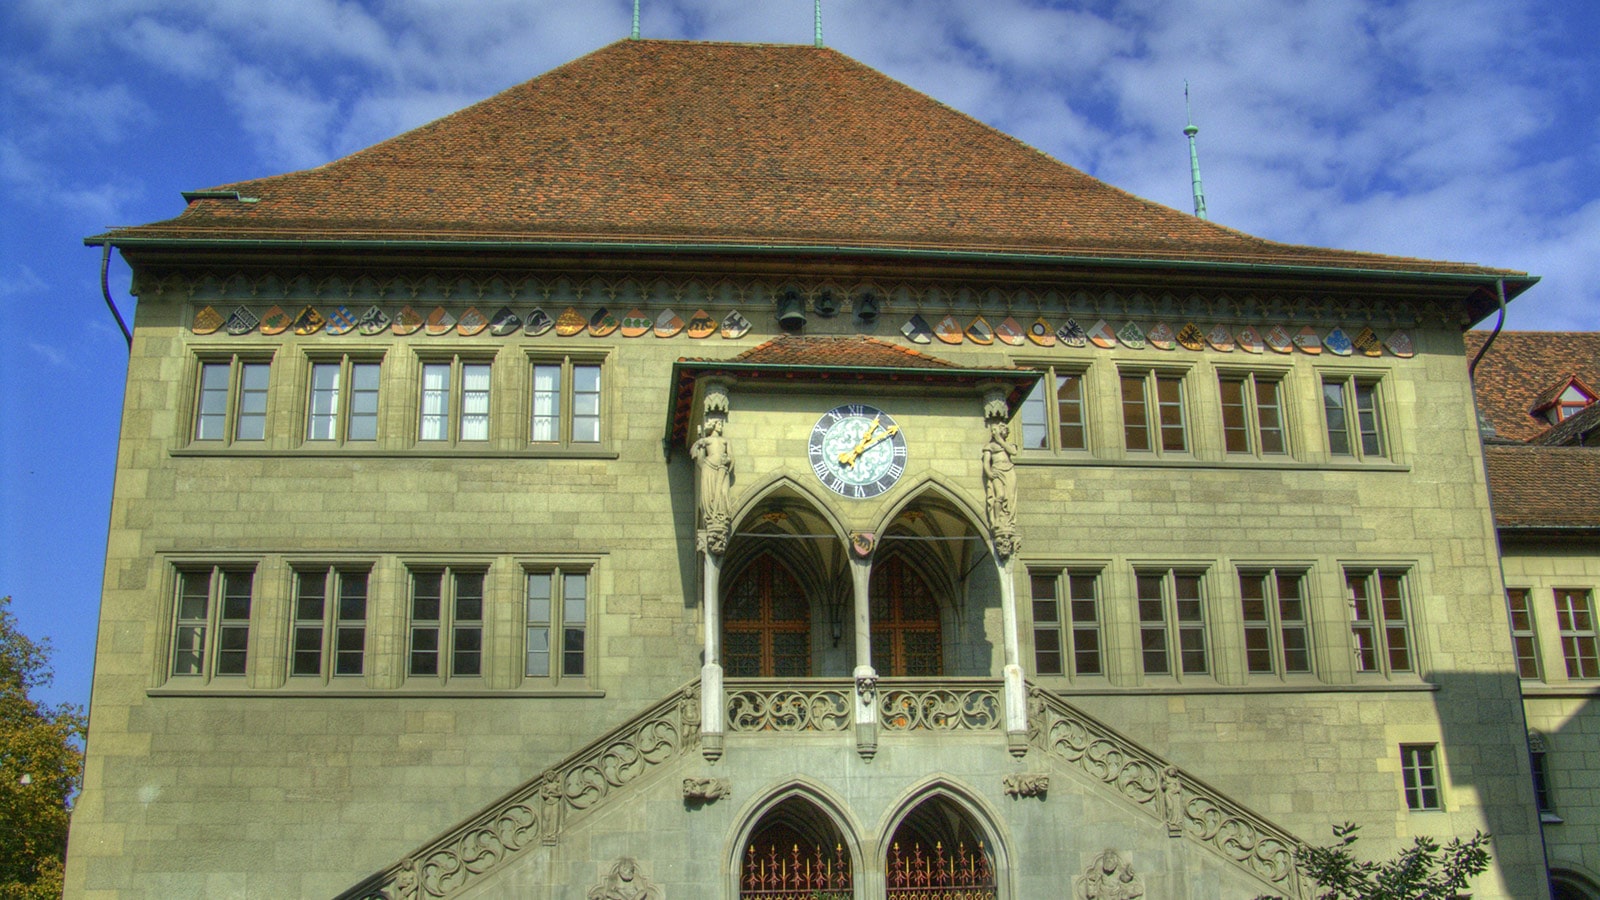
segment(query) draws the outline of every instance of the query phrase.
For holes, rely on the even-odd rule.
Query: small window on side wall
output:
[[[1329,453],[1335,457],[1348,457],[1360,460],[1374,460],[1388,458],[1389,453],[1384,432],[1384,416],[1379,382],[1375,379],[1325,374],[1322,378],[1323,407]]]
[[[1022,449],[1057,451],[1081,451],[1087,448],[1087,439],[1083,372],[1048,366],[1021,405],[1019,419]]]
[[[1400,750],[1404,797],[1408,808],[1413,811],[1434,811],[1443,809],[1437,754],[1437,744],[1401,744]]]

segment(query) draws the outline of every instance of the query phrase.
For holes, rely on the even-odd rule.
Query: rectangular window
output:
[[[454,677],[477,677],[482,675],[485,572],[464,570],[446,569],[413,572],[410,618],[410,643],[408,673],[413,676],[434,676],[444,680]]]
[[[1520,677],[1524,679],[1538,679],[1540,675],[1536,638],[1530,603],[1530,591],[1525,588],[1508,588],[1506,592],[1514,650]]]
[[[1359,379],[1353,376],[1341,378],[1325,375],[1321,382],[1329,451],[1332,455],[1354,457],[1358,459],[1381,459],[1387,455],[1383,433],[1379,389],[1376,381]]]
[[[581,677],[586,674],[587,620],[589,609],[588,572],[554,569],[549,571],[531,572],[527,574],[527,611],[525,675],[530,678],[548,679],[558,682],[565,677]]]
[[[593,363],[575,363],[569,358],[558,361],[535,361],[533,368],[533,383],[530,440],[535,443],[552,444],[595,444],[601,441],[601,366]]]
[[[1126,450],[1181,453],[1187,451],[1185,411],[1183,397],[1183,379],[1179,374],[1152,372],[1123,372],[1120,379]]]
[[[1023,448],[1063,451],[1080,451],[1087,448],[1086,440],[1083,373],[1059,370],[1048,366],[1021,406],[1020,421]]]
[[[1589,679],[1600,678],[1600,654],[1597,650],[1597,637],[1592,592],[1585,589],[1558,588],[1554,591],[1558,629],[1563,649],[1568,677],[1572,679]]]
[[[196,401],[194,439],[198,441],[260,441],[265,439],[266,429],[267,395],[271,363],[264,360],[252,360],[233,357],[226,360],[205,361],[200,364],[198,393]]]
[[[464,442],[487,441],[489,436],[490,391],[492,368],[489,362],[474,362],[455,358],[449,361],[425,362],[423,366],[420,411],[420,439],[424,441],[457,441]]]
[[[1442,810],[1439,775],[1436,758],[1436,745],[1425,745],[1400,745],[1400,751],[1404,790],[1407,807],[1414,811]]]
[[[1252,674],[1297,674],[1312,672],[1308,623],[1303,592],[1304,574],[1298,571],[1270,570],[1240,571],[1241,610],[1244,628],[1247,671]]]
[[[1204,674],[1209,672],[1202,593],[1202,573],[1170,570],[1142,570],[1136,573],[1137,603],[1140,632],[1141,659],[1145,675]]]
[[[1541,821],[1558,823],[1562,821],[1556,813],[1548,769],[1548,760],[1543,738],[1535,733],[1530,735],[1530,763],[1536,801],[1536,807],[1541,816]]]
[[[1388,570],[1346,571],[1348,598],[1351,605],[1352,631],[1357,671],[1388,674],[1413,671],[1405,593],[1405,577],[1403,572]]]
[[[377,440],[380,363],[373,361],[352,361],[347,357],[338,361],[314,362],[311,368],[311,379],[307,423],[307,441],[367,442]]]
[[[333,568],[297,572],[290,675],[320,677],[362,675],[364,670],[368,575],[367,571]]]
[[[1225,449],[1232,454],[1278,455],[1287,453],[1283,415],[1282,387],[1278,378],[1258,373],[1219,375]]]
[[[247,672],[253,569],[209,568],[179,570],[178,577],[171,673],[176,676],[226,676],[243,675]]]
[[[1034,630],[1035,668],[1038,675],[1094,676],[1104,674],[1101,642],[1097,571],[1083,570],[1031,571],[1030,578]]]

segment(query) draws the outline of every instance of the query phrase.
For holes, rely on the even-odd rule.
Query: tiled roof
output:
[[[1569,373],[1559,377],[1546,388],[1534,401],[1530,408],[1531,412],[1541,412],[1557,404],[1569,387],[1575,387],[1591,400],[1595,398],[1595,391],[1573,374]]]
[[[1521,446],[1486,446],[1485,451],[1497,527],[1505,528],[1600,528],[1600,504],[1594,501],[1600,486],[1600,448]]]
[[[1553,389],[1559,381],[1575,376],[1587,384],[1600,384],[1600,332],[1527,332],[1507,331],[1499,334],[1476,370],[1474,381],[1479,407],[1493,425],[1498,437],[1526,441],[1536,438],[1549,428],[1549,421],[1532,414],[1542,396]],[[1465,334],[1469,361],[1482,346],[1490,332],[1472,331]]]
[[[1133,196],[1062,163],[833,50],[806,46],[622,40],[430,124],[317,168],[218,187],[255,201],[200,197],[172,220],[114,230],[98,240],[353,240],[784,246],[1026,252],[1078,257],[1192,260],[1471,275],[1510,274],[1484,267],[1289,245],[1266,241]]]
[[[751,348],[735,357],[737,362],[792,366],[842,366],[858,368],[958,368],[955,363],[868,336],[835,337],[821,336],[782,335]]]

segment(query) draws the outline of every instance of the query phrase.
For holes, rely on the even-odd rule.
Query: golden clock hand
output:
[[[856,451],[856,456],[887,438],[891,437],[898,432],[898,425],[892,425],[889,428],[873,437]]]
[[[869,444],[873,434],[877,429],[880,421],[876,416],[869,425],[868,429],[864,432],[858,444],[850,451],[840,454],[839,459],[840,465],[852,466],[856,460]]]

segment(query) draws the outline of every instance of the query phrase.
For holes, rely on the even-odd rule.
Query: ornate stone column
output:
[[[712,380],[705,385],[703,404],[704,414],[699,439],[691,446],[691,457],[696,465],[697,523],[697,549],[703,556],[702,584],[704,624],[704,649],[701,673],[701,748],[706,759],[716,761],[723,753],[725,706],[722,668],[720,664],[721,625],[720,604],[720,569],[731,533],[731,489],[734,471],[734,463],[729,443],[723,434],[729,409],[728,385]]]
[[[855,651],[854,684],[855,707],[854,718],[858,754],[869,760],[876,754],[878,737],[877,674],[872,664],[870,605],[869,597],[872,557],[875,546],[875,536],[865,533],[853,533],[851,537],[850,559],[854,606]]]
[[[1021,538],[1016,525],[1016,506],[1018,498],[1014,467],[1019,448],[1010,438],[1008,421],[1010,412],[1004,387],[987,387],[984,398],[984,414],[989,436],[981,451],[986,513],[1000,587],[1004,654],[1004,701],[1008,748],[1014,756],[1026,754],[1028,729],[1026,692],[1020,660],[1020,650],[1016,604],[1013,555],[1020,550]]]

